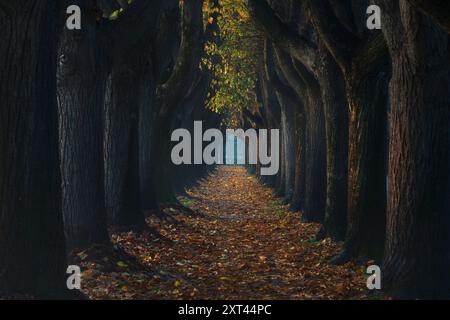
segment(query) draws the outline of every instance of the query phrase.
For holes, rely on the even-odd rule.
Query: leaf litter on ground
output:
[[[340,252],[342,246],[328,239],[318,242],[312,240],[319,229],[320,225],[300,223],[300,213],[293,213],[274,196],[272,190],[247,174],[243,167],[224,166],[219,168],[192,190],[188,190],[187,195],[179,198],[180,205],[170,205],[162,208],[175,222],[170,224],[156,216],[147,217],[148,229],[140,233],[134,232],[112,233],[112,245],[99,245],[74,255],[74,259],[83,268],[82,291],[92,299],[366,299],[368,295],[362,266],[352,263],[336,267],[327,263],[329,259]]]

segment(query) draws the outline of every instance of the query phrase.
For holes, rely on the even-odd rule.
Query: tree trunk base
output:
[[[315,236],[315,241],[319,241],[323,240],[327,237],[327,233],[325,227],[324,228],[323,224]]]

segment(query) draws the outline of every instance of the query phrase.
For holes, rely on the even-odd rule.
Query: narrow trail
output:
[[[75,260],[83,266],[82,290],[92,298],[129,299],[341,299],[364,298],[365,280],[362,267],[350,263],[343,266],[329,266],[326,261],[339,251],[339,246],[327,239],[320,242],[311,241],[318,229],[318,225],[300,223],[299,214],[290,212],[272,193],[271,189],[264,186],[240,167],[220,167],[195,189],[189,191],[187,196],[179,198],[181,205],[163,208],[168,219],[147,219],[150,229],[140,234],[132,232],[111,235],[115,248],[100,246],[78,253]]]

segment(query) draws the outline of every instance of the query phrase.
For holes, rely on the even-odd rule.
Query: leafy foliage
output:
[[[123,8],[125,7],[132,4],[133,0],[125,0],[120,3],[121,7],[111,13],[109,17],[110,20],[115,20],[122,14],[125,9]]]
[[[208,106],[211,110],[228,115],[230,120],[230,124],[235,125],[241,109],[246,108],[252,109],[256,104],[256,97],[255,90],[257,78],[256,72],[257,68],[256,63],[256,57],[258,53],[257,44],[258,33],[247,11],[243,0],[222,0],[220,3],[222,6],[219,19],[219,24],[221,32],[221,41],[220,45],[213,43],[207,44],[205,51],[210,56],[218,56],[220,63],[216,65],[211,61],[206,61],[206,63],[213,71],[215,76],[212,85],[215,89],[215,94],[210,99]]]

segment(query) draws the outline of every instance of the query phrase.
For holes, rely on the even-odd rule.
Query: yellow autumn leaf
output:
[[[121,261],[118,261],[117,264],[118,267],[123,268],[127,268],[128,266],[125,262]]]

